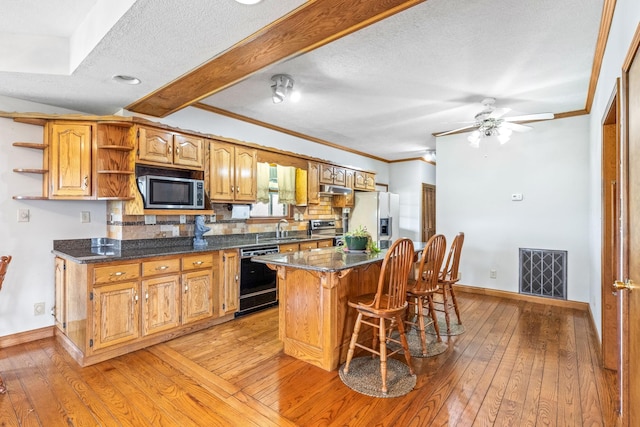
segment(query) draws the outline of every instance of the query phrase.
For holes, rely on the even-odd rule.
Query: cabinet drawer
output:
[[[109,283],[127,280],[132,280],[138,278],[140,274],[139,271],[139,263],[132,263],[130,264],[120,264],[94,268],[93,273],[93,283],[97,284],[102,283]]]
[[[213,254],[200,254],[199,255],[187,256],[182,258],[182,270],[186,271],[205,268],[209,269],[213,268]]]
[[[296,243],[292,244],[283,244],[279,245],[279,252],[282,253],[286,253],[297,252],[299,249],[299,245]]]
[[[314,249],[318,247],[318,246],[317,242],[302,242],[304,243],[300,243],[299,248],[300,246],[300,251],[302,251],[310,249]]]
[[[317,247],[320,248],[332,247],[333,245],[333,240],[323,240],[317,242]]]
[[[159,274],[174,273],[180,271],[180,258],[170,258],[161,260],[147,261],[142,263],[142,276],[150,276]]]

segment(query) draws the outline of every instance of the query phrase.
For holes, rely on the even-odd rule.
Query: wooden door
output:
[[[237,312],[239,304],[240,270],[239,262],[240,262],[238,250],[227,250],[223,252],[222,259],[222,284],[221,289],[222,293],[221,298],[222,305],[221,310],[221,315]]]
[[[436,186],[428,184],[422,184],[422,191],[422,241],[427,242],[436,232]]]
[[[640,44],[640,27],[639,25],[633,43],[623,67],[627,91],[626,101],[627,105],[627,116],[625,121],[627,126],[627,138],[622,142],[628,144],[626,161],[623,165],[627,172],[627,187],[623,193],[624,197],[622,207],[624,213],[626,207],[626,215],[623,214],[623,230],[622,269],[618,278],[640,283],[640,223],[640,56],[637,51]],[[623,426],[640,426],[640,407],[637,402],[640,398],[640,334],[640,290],[636,285],[630,284],[631,289],[617,291],[619,296],[621,359],[619,370],[621,397],[621,420]]]
[[[55,198],[84,198],[92,195],[91,175],[92,125],[75,123],[52,123],[50,127],[49,140],[51,159],[49,164],[51,180],[50,197]]]
[[[315,162],[308,162],[308,171],[307,180],[308,184],[307,189],[307,204],[319,204],[320,200],[319,189],[320,169],[320,165]]]
[[[64,332],[66,327],[66,313],[65,309],[66,291],[66,277],[65,260],[56,256],[55,261],[55,295],[54,318],[55,324],[57,328]]]
[[[94,308],[93,312],[94,330],[93,349],[96,350],[114,345],[128,342],[139,337],[139,327],[138,282],[125,282],[117,284],[106,285],[93,288],[93,294]]]
[[[140,127],[138,131],[138,160],[144,162],[148,162],[171,165],[173,162],[173,134],[162,130]]]
[[[217,312],[214,301],[214,290],[212,269],[189,272],[182,275],[182,324],[185,324],[214,316]]]
[[[257,150],[239,146],[235,146],[235,201],[255,202],[257,198]]]
[[[175,275],[162,276],[149,279],[142,281],[142,293],[143,335],[147,335],[175,328],[180,325],[180,284],[179,277],[176,273]]]
[[[186,166],[193,168],[204,169],[204,139],[195,137],[190,137],[183,135],[174,135],[174,149],[173,164],[177,165]]]
[[[212,201],[234,201],[235,172],[234,157],[235,153],[233,144],[217,142],[212,142],[210,152],[210,187],[209,196]]]

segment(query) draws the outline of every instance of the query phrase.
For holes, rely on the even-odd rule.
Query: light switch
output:
[[[81,222],[84,223],[90,223],[91,221],[90,216],[90,212],[88,211],[81,211]]]
[[[515,193],[511,195],[511,200],[514,201],[522,201],[523,199],[523,194],[521,193]]]
[[[17,216],[17,221],[20,222],[29,222],[30,220],[30,214],[29,209],[18,209]]]

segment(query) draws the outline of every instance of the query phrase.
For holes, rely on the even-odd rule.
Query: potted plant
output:
[[[361,251],[366,250],[372,252],[379,252],[377,245],[373,242],[370,234],[364,226],[360,225],[352,231],[345,233],[343,239],[344,243],[348,250],[357,250]]]

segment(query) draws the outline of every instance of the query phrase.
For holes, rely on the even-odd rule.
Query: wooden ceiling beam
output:
[[[138,113],[158,117],[163,117],[190,105],[226,88],[244,79],[267,66],[310,51],[427,0],[311,0],[287,15],[258,31],[208,62],[159,89],[132,103],[125,109]]]

